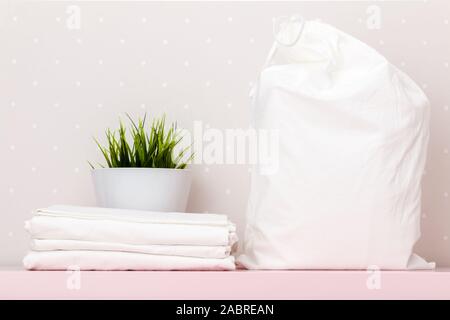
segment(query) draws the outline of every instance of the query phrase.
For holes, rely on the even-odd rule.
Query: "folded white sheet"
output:
[[[218,214],[181,213],[173,212],[157,212],[136,210],[93,207],[77,206],[59,205],[56,205],[45,208],[36,210],[36,215],[86,219],[99,220],[109,220],[129,222],[167,224],[189,224],[200,225],[223,226],[228,226],[232,225],[226,215]]]
[[[167,256],[108,251],[49,251],[37,252],[31,251],[25,257],[23,261],[25,268],[29,270],[64,270],[78,268],[81,270],[235,270],[234,257],[231,256],[221,259],[214,259],[187,257]]]
[[[141,253],[157,255],[165,255],[220,259],[228,257],[231,252],[231,246],[203,246],[181,245],[133,245],[120,243],[104,242],[83,241],[79,240],[47,240],[31,239],[31,249],[35,251],[55,251],[59,250],[74,251],[78,250],[101,251],[113,251],[126,252]]]
[[[74,206],[53,206],[48,208],[38,210],[33,218],[24,224],[31,236],[31,252],[26,255],[23,262],[26,269],[51,270],[64,270],[74,266],[84,270],[235,270],[234,258],[230,254],[237,241],[235,225],[231,223],[225,215],[209,214],[170,213]]]
[[[115,220],[101,220],[37,215],[30,220],[26,222],[25,227],[34,239],[75,240],[106,242],[140,245],[197,245],[220,246],[230,246],[236,241],[236,237],[233,225],[215,226],[208,225],[180,224],[165,224],[128,222]]]

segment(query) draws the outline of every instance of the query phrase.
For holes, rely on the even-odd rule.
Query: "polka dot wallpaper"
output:
[[[378,50],[422,86],[432,103],[431,138],[423,189],[422,236],[415,251],[442,266],[450,266],[450,44],[450,4],[447,0],[423,1],[402,1],[210,2],[131,2],[1,1],[0,9],[0,265],[19,265],[28,244],[28,238],[23,228],[24,221],[30,217],[33,209],[54,204],[94,205],[95,201],[88,162],[102,160],[91,137],[102,137],[104,129],[115,125],[123,114],[157,116],[164,113],[171,119],[189,130],[197,120],[215,129],[249,128],[249,88],[254,81],[272,43],[272,17],[297,13],[308,19],[321,19],[357,37]],[[194,178],[189,207],[191,212],[215,212],[227,214],[236,222],[242,236],[249,185],[249,171],[246,165],[213,165],[200,164],[192,166]]]

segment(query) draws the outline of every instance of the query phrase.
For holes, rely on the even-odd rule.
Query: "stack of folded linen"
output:
[[[235,270],[234,258],[231,254],[237,241],[235,227],[225,215],[157,212],[73,206],[52,206],[48,208],[37,210],[33,218],[24,224],[31,236],[31,250],[25,257],[23,261],[25,268],[32,270],[64,270],[75,267],[81,270]]]

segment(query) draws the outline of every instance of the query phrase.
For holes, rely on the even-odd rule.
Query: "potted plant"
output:
[[[107,145],[103,146],[94,138],[97,145],[105,158],[106,166],[100,164],[96,169],[90,162],[98,205],[103,207],[136,209],[141,210],[175,212],[185,212],[191,183],[191,173],[186,167],[188,162],[192,159],[192,155],[188,155],[190,148],[179,149],[182,138],[176,128],[176,124],[172,123],[167,129],[164,116],[154,120],[150,128],[146,128],[146,116],[136,122],[127,114],[130,124],[129,128],[125,127],[121,120],[118,130],[106,130]]]

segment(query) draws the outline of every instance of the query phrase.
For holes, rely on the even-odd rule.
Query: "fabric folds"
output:
[[[87,207],[67,206],[60,205],[37,210],[35,215],[25,223],[25,228],[31,236],[31,250],[24,259],[24,267],[31,270],[63,270],[77,266],[80,270],[235,270],[234,258],[231,254],[236,245],[237,239],[235,227],[225,215],[213,214],[172,213]]]

